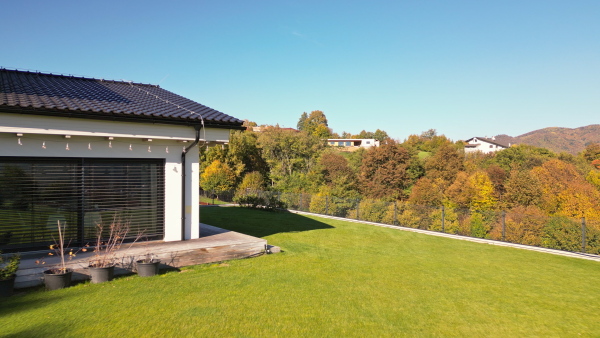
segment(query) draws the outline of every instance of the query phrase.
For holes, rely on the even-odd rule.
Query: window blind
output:
[[[106,229],[114,221],[127,223],[130,228],[129,237],[134,238],[141,234],[141,239],[160,239],[164,237],[164,160],[110,159],[73,158],[63,159],[14,158],[0,157],[0,250],[7,251],[42,249],[53,243],[58,237],[57,223],[60,222],[66,229],[65,234],[66,242],[73,246],[81,246],[95,243],[99,223]]]

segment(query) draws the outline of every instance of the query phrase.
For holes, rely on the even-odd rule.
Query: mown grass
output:
[[[284,213],[274,213],[236,208],[201,208],[202,222],[267,238],[270,244],[281,246],[283,253],[224,263],[192,267],[150,278],[126,277],[100,285],[83,284],[64,290],[49,292],[38,291],[11,297],[0,304],[0,334],[20,336],[230,336],[241,337],[278,336],[537,336],[600,336],[600,266],[595,262],[436,237],[371,226]]]
[[[231,202],[228,202],[222,201],[216,198],[214,199],[204,196],[200,196],[200,203],[215,204],[213,205],[227,204]]]

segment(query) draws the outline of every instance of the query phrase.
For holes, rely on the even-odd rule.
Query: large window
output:
[[[66,223],[66,237],[73,247],[95,242],[97,223],[107,226],[114,220],[126,222],[131,226],[130,235],[134,237],[141,232],[145,239],[161,239],[164,234],[164,160],[102,159],[60,159],[4,158],[0,157],[0,250],[6,251],[45,248],[57,238],[57,222]]]

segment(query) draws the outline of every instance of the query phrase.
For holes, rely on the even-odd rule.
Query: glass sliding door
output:
[[[161,239],[164,234],[164,160],[100,159],[49,159],[6,157],[0,159],[0,250],[6,251],[42,249],[47,248],[57,237],[57,222],[67,227],[66,240],[74,246],[94,242],[98,223],[107,227],[113,221],[127,222],[131,228],[130,234],[134,237],[141,232],[145,239]]]

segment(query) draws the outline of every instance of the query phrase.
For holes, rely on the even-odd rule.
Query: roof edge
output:
[[[158,118],[153,116],[139,115],[126,115],[90,114],[90,112],[83,112],[71,110],[55,110],[1,106],[0,111],[8,113],[13,113],[29,115],[49,116],[73,118],[94,120],[132,122],[143,123],[191,126],[195,126],[202,125],[213,128],[242,130],[246,128],[242,126],[243,122],[235,123],[228,123],[220,121],[193,120],[185,119],[178,120],[171,118]]]

